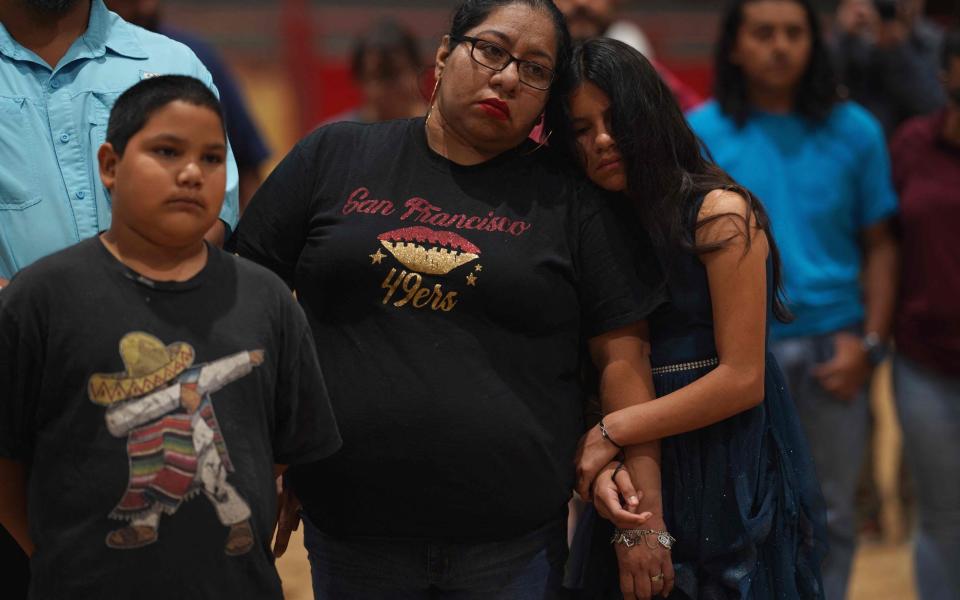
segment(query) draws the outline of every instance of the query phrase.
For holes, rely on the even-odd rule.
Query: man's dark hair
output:
[[[960,27],[952,29],[946,33],[943,43],[941,59],[941,63],[944,70],[949,68],[951,59],[960,57]]]
[[[219,116],[222,127],[224,123],[221,104],[213,92],[201,81],[193,77],[178,75],[161,75],[142,80],[124,92],[117,100],[110,114],[107,131],[106,141],[111,144],[116,152],[122,156],[131,137],[141,130],[154,112],[177,100],[200,107],[208,108]]]
[[[471,29],[483,22],[493,11],[504,6],[521,5],[544,11],[549,15],[554,26],[556,41],[556,60],[554,68],[556,76],[549,90],[548,101],[545,110],[546,114],[553,112],[562,112],[562,104],[569,87],[569,71],[572,48],[572,41],[563,15],[552,0],[466,0],[457,7],[452,20],[449,36],[454,39],[464,35]],[[453,50],[458,42],[451,40],[449,50]],[[548,136],[549,132],[543,134]]]
[[[797,87],[794,109],[799,114],[813,121],[821,121],[825,119],[839,100],[836,75],[823,36],[819,17],[811,0],[790,0],[802,6],[805,11],[811,35],[811,53],[807,69]],[[743,21],[743,7],[749,3],[763,0],[731,0],[721,22],[721,33],[715,51],[715,72],[714,95],[722,111],[741,126],[745,123],[751,109],[746,79],[740,67],[731,62],[731,54],[734,49]]]
[[[390,68],[397,68],[399,58],[405,58],[414,69],[419,72],[423,65],[419,48],[416,38],[407,30],[402,27],[394,20],[390,18],[386,18],[376,23],[372,28],[357,39],[353,51],[351,61],[351,71],[354,78],[358,81],[363,75],[363,65],[364,57],[371,53],[379,55]]]

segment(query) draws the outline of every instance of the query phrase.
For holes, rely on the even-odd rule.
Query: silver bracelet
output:
[[[657,544],[668,550],[672,550],[672,546],[676,539],[667,532],[648,529],[621,529],[617,528],[610,541],[611,544],[621,544],[629,548],[637,545],[642,541],[649,549],[655,549]],[[651,546],[647,541],[647,535],[656,536],[656,543]]]
[[[605,425],[602,418],[601,418],[598,425],[602,437],[613,445],[620,450],[623,450],[623,446],[618,443],[612,439],[609,435]]]

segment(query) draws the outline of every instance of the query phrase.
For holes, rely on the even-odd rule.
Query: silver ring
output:
[[[651,581],[661,581],[664,579],[664,575],[665,574],[661,573],[660,574],[653,576],[650,577]]]

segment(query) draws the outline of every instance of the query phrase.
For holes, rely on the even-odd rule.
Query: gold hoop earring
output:
[[[428,121],[432,114],[435,99],[442,79],[442,74],[435,80],[435,85],[432,92],[430,96],[429,102],[428,111],[425,118],[425,123]]]

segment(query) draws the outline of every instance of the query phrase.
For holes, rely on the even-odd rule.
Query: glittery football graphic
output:
[[[458,234],[444,231],[438,232],[422,226],[414,226],[386,232],[378,236],[378,240],[397,260],[409,269],[423,274],[444,275],[454,269],[478,258],[480,254],[479,248]]]

